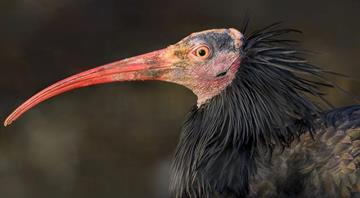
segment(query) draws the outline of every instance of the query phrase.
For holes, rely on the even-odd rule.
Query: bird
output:
[[[234,28],[212,29],[193,33],[176,43],[155,51],[96,67],[64,79],[40,91],[22,104],[6,118],[4,125],[7,126],[37,104],[62,93],[82,87],[111,82],[157,80],[179,84],[188,88],[197,96],[197,101],[188,114],[182,128],[171,166],[169,188],[171,197],[179,198],[226,197],[351,197],[360,197],[360,104],[342,107],[332,107],[323,90],[324,88],[343,90],[329,79],[331,75],[341,75],[314,65],[306,59],[307,50],[300,49],[297,40],[287,38],[292,34],[301,33],[298,29],[286,28],[278,22],[248,33],[248,22],[238,30]]]

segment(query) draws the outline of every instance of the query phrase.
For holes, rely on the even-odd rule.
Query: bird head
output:
[[[213,97],[217,95],[231,83],[240,65],[242,41],[243,35],[236,29],[231,28],[229,29],[214,29],[191,34],[177,43],[160,50],[125,59],[91,69],[69,77],[62,80],[46,88],[33,96],[21,105],[5,120],[4,125],[9,125],[20,116],[31,108],[45,100],[65,92],[82,87],[105,83],[120,81],[131,81],[158,80],[176,83],[185,86],[194,92],[198,98],[197,104],[200,106]]]
[[[240,54],[242,39],[242,34],[235,29],[231,28],[229,29],[219,29],[209,30],[191,34],[174,45],[172,45],[165,49],[164,61],[170,60],[172,69],[169,76],[161,80],[163,80],[177,83],[186,87],[193,91],[198,96],[198,107],[214,96],[220,93],[225,87],[231,83],[240,64]]]

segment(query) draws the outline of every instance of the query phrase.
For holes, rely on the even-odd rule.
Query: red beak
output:
[[[37,93],[18,107],[18,108],[7,117],[4,123],[4,127],[10,124],[31,108],[43,101],[60,94],[73,89],[99,84],[120,81],[149,80],[167,80],[172,65],[170,60],[163,59],[167,49],[163,49],[157,51],[111,63],[91,69],[69,77],[54,84]]]

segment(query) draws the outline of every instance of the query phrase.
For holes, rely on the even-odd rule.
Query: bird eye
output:
[[[211,54],[211,52],[209,47],[205,45],[202,45],[194,49],[192,53],[198,58],[202,60],[204,60],[208,58]]]

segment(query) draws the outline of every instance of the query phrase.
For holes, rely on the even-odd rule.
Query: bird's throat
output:
[[[204,104],[208,102],[209,100],[218,95],[228,87],[232,82],[235,78],[238,68],[239,70],[241,58],[239,57],[234,60],[236,61],[229,62],[226,67],[214,75],[214,77],[210,79],[206,78],[201,78],[201,77],[195,82],[191,82],[190,84],[186,84],[184,85],[193,91],[193,92],[197,97],[197,106],[199,107]],[[222,59],[219,60],[223,62],[227,62],[227,61],[225,56],[223,61]]]

